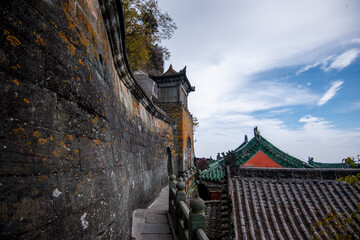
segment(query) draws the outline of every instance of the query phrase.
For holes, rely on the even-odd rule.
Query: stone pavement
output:
[[[174,240],[173,234],[172,228],[173,230],[171,219],[168,213],[169,204],[168,203],[169,191],[169,187],[167,186],[163,188],[158,198],[146,209],[136,209],[133,214],[132,231],[131,235],[132,239],[141,240]]]

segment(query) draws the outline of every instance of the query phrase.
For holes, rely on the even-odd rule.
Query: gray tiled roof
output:
[[[348,217],[351,213],[356,211],[356,205],[360,200],[360,189],[358,185],[354,187],[348,184],[332,179],[302,179],[278,178],[273,180],[269,174],[267,177],[231,177],[235,206],[237,236],[242,239],[316,239],[315,236],[320,236],[324,239],[334,238],[341,230],[334,226],[328,228],[322,226],[314,228],[317,222],[322,221],[331,211],[339,216]],[[356,220],[353,225],[347,225],[355,240],[359,238],[360,221]]]
[[[207,236],[211,239],[221,239],[222,233],[222,223],[221,218],[222,212],[221,205],[221,201],[206,201],[205,204],[205,213],[207,224],[206,232]]]

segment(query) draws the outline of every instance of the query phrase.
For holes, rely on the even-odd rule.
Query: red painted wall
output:
[[[210,199],[213,200],[221,200],[221,193],[219,192],[211,192],[210,195]]]
[[[284,167],[277,163],[260,150],[253,156],[253,157],[246,162],[242,164],[242,167],[259,167],[276,168],[282,168]]]

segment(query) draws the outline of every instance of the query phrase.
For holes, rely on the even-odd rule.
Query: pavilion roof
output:
[[[188,93],[194,91],[195,91],[195,87],[191,85],[186,75],[186,66],[181,70],[178,72],[173,69],[172,65],[170,65],[168,70],[164,73],[161,75],[156,76],[154,75],[150,75],[151,80],[152,78],[160,87],[162,84],[173,83],[178,83],[182,85],[184,85],[185,88]]]

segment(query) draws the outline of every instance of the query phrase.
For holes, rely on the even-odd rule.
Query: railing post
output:
[[[179,223],[180,225],[180,220],[182,216],[181,212],[180,201],[186,201],[185,184],[183,181],[184,180],[180,177],[176,185],[177,190],[176,193],[175,201],[176,211],[175,209],[176,214],[175,218],[174,223],[175,224],[177,233],[180,235],[178,231],[180,230]]]
[[[171,217],[174,222],[176,221],[176,206],[175,202],[176,194],[176,177],[173,173],[170,177],[169,188],[169,212]]]
[[[188,184],[187,177],[187,170],[183,172],[183,174],[182,178],[185,185],[185,193],[187,190],[187,182]]]
[[[206,226],[206,220],[204,211],[205,205],[203,200],[199,197],[198,193],[195,193],[195,194],[194,198],[190,201],[190,205],[191,209],[189,221],[190,223],[189,229],[190,233],[190,239],[193,240],[195,239],[195,235],[197,228],[202,228],[205,232]]]
[[[187,179],[187,172],[186,170],[183,174],[183,178],[182,176],[184,182],[186,183]]]
[[[180,177],[178,180],[178,184],[177,182],[176,187],[177,189],[175,202],[177,209],[180,201],[184,201],[185,203],[186,199],[186,194],[184,190],[185,188],[185,183],[184,183],[182,178]]]
[[[170,174],[169,190],[171,193],[171,189],[175,189],[176,191],[176,177],[173,173],[171,176]]]
[[[193,185],[194,181],[194,172],[192,168],[190,169],[189,178],[189,187],[191,187]]]

